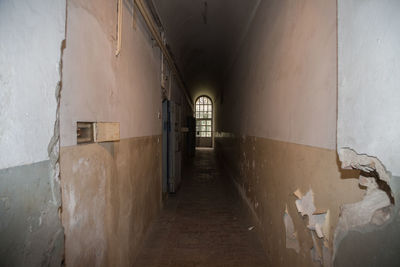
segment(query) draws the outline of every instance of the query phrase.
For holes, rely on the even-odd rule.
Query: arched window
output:
[[[210,98],[206,96],[200,96],[196,101],[195,105],[196,109],[196,137],[211,138],[212,136],[212,127],[213,109],[212,102]]]

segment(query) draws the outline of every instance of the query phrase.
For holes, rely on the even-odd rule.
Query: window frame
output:
[[[196,99],[195,104],[196,131],[196,137],[207,138],[212,138],[213,136],[213,103],[210,97],[209,97],[205,95],[201,95]]]

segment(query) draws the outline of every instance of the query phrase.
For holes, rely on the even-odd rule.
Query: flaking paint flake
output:
[[[313,242],[313,246],[310,251],[313,261],[320,264],[324,266],[331,266],[331,254],[329,249],[330,221],[330,213],[328,209],[326,212],[317,212],[314,202],[314,194],[311,188],[304,196],[298,188],[293,194],[298,198],[295,202],[298,212],[303,216],[308,216],[308,223],[307,227],[310,231],[312,240]],[[318,240],[318,239],[322,239],[322,246]]]
[[[334,256],[335,258],[336,251],[340,243],[350,230],[354,230],[362,232],[364,231],[364,226],[371,224],[382,225],[390,219],[392,210],[390,197],[392,192],[386,192],[380,189],[378,184],[378,180],[384,181],[388,186],[390,185],[391,173],[387,171],[385,167],[380,160],[374,157],[363,154],[359,154],[351,148],[341,148],[338,153],[343,169],[357,169],[361,171],[359,179],[360,186],[367,188],[363,200],[355,203],[346,204],[341,207],[341,213],[334,236]]]
[[[291,249],[293,249],[297,252],[295,253],[299,253],[300,251],[299,241],[298,240],[297,233],[295,230],[293,221],[288,211],[288,210],[287,206],[286,206],[283,218],[286,232],[286,248]]]

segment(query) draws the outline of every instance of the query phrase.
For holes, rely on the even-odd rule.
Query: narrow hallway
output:
[[[400,0],[44,0],[0,0],[0,267],[156,267],[215,266],[238,267],[261,266],[284,267],[400,267]]]
[[[245,210],[241,201],[230,181],[223,171],[222,167],[218,164],[214,149],[197,149],[195,158],[187,167],[183,178],[182,185],[177,195],[169,197],[160,216],[153,225],[141,250],[134,266],[266,266],[267,259],[261,243],[258,239],[256,229],[252,229],[251,217]]]

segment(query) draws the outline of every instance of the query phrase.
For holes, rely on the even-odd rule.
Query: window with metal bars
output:
[[[206,96],[200,96],[196,101],[195,108],[196,106],[196,136],[199,137],[212,137],[212,102],[210,98]]]

